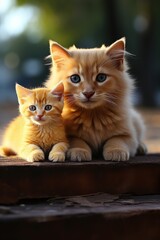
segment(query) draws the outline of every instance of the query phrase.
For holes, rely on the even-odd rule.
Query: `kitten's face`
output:
[[[86,109],[92,109],[101,106],[105,104],[110,104],[115,103],[115,93],[118,93],[123,84],[119,79],[123,69],[123,57],[124,45],[123,41],[122,41],[114,46],[114,50],[109,48],[103,47],[99,49],[78,49],[72,48],[67,51],[62,48],[58,45],[52,47],[52,58],[54,62],[53,75],[58,80],[63,80],[65,91],[65,99],[70,106],[76,105]]]
[[[17,89],[17,95],[19,96],[20,110],[21,114],[28,120],[35,124],[39,125],[43,125],[58,120],[58,118],[61,114],[62,113],[63,105],[62,92],[61,94],[60,92],[61,96],[54,92],[44,88],[39,88],[32,90],[27,89],[22,87],[18,85]]]

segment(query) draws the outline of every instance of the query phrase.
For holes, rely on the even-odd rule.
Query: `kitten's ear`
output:
[[[126,37],[122,38],[115,42],[111,45],[108,47],[107,54],[113,61],[115,66],[116,67],[120,70],[122,70],[123,66],[124,59],[125,47],[125,38]]]
[[[55,97],[56,96],[59,101],[63,101],[64,87],[63,83],[61,82],[57,84],[55,88],[51,91],[51,95],[52,93]]]
[[[16,83],[16,87],[14,88],[16,88],[16,92],[18,99],[19,104],[23,104],[25,100],[26,97],[32,93],[32,90],[30,90],[26,88],[25,88],[20,85]]]
[[[65,61],[66,60],[71,57],[71,56],[67,50],[67,49],[64,48],[56,42],[54,42],[50,40],[49,42],[50,46],[50,51],[52,59],[52,60],[57,66],[58,67],[63,65]]]

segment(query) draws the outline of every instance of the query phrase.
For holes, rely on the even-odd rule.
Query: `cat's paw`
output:
[[[67,153],[67,157],[68,157],[70,161],[79,161],[77,162],[86,161],[91,161],[92,159],[92,157],[91,152],[85,149],[81,148],[70,148]]]
[[[42,150],[35,150],[29,154],[27,158],[28,163],[29,162],[32,162],[43,161],[45,158],[44,154]]]
[[[125,161],[129,160],[130,155],[128,151],[123,149],[119,149],[115,148],[117,149],[106,149],[103,153],[103,154],[105,160],[116,161]]]
[[[65,153],[62,152],[52,151],[49,153],[48,159],[53,162],[64,162],[65,160]]]
[[[143,155],[147,154],[147,148],[145,144],[144,143],[140,143],[137,150],[137,154],[139,155]]]

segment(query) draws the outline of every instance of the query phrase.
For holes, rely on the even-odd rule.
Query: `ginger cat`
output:
[[[64,88],[62,83],[59,83],[52,91],[45,88],[37,88],[32,90],[28,89],[16,84],[16,91],[19,103],[20,115],[11,122],[7,128],[4,134],[3,141],[3,145],[0,149],[0,155],[4,156],[17,155],[22,158],[28,161],[28,162],[41,161],[45,160],[45,156],[48,155],[48,160],[55,162],[63,162],[65,159],[65,154],[68,148],[68,142],[66,137],[65,132],[62,116],[61,115],[63,107],[63,94]]]
[[[68,49],[64,48],[57,43],[50,41],[50,47],[52,62],[51,74],[49,80],[44,84],[49,88],[54,87],[58,82],[62,80],[64,85],[64,107],[62,115],[63,116],[67,134],[70,139],[70,148],[67,154],[72,161],[90,161],[94,155],[102,153],[105,160],[112,160],[123,161],[127,160],[138,152],[144,154],[147,150],[143,143],[144,129],[144,124],[139,114],[134,110],[130,99],[134,84],[134,82],[127,72],[128,68],[125,58],[125,38],[122,38],[111,45],[107,47],[103,45],[101,48],[85,49],[78,49],[74,46]]]

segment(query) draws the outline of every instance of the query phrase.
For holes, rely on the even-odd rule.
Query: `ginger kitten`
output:
[[[77,49],[75,46],[68,49],[64,48],[57,43],[50,41],[50,48],[52,60],[52,65],[50,79],[46,82],[46,86],[50,88],[55,86],[58,82],[62,80],[64,85],[64,94],[65,92],[63,115],[65,125],[67,133],[70,139],[70,148],[68,152],[68,157],[73,161],[87,161],[92,159],[92,155],[102,153],[105,160],[111,160],[124,161],[135,155],[138,151],[142,153],[146,153],[146,148],[143,143],[144,129],[143,121],[140,116],[133,108],[130,97],[133,88],[134,82],[127,72],[128,69],[125,58],[125,38],[122,38],[111,45],[107,47],[103,45],[101,48],[85,49]]]
[[[52,91],[45,88],[37,88],[32,90],[28,89],[16,84],[16,91],[19,103],[20,115],[13,120],[9,125],[6,130],[4,134],[3,141],[3,145],[0,149],[0,155],[4,156],[17,155],[22,158],[28,161],[28,162],[41,161],[45,160],[45,157],[48,153],[48,158],[50,161],[57,162],[57,161],[62,162],[65,160],[65,154],[68,148],[68,142],[66,137],[65,132],[62,116],[61,115],[63,107],[63,94],[64,88],[62,83],[59,83]]]

